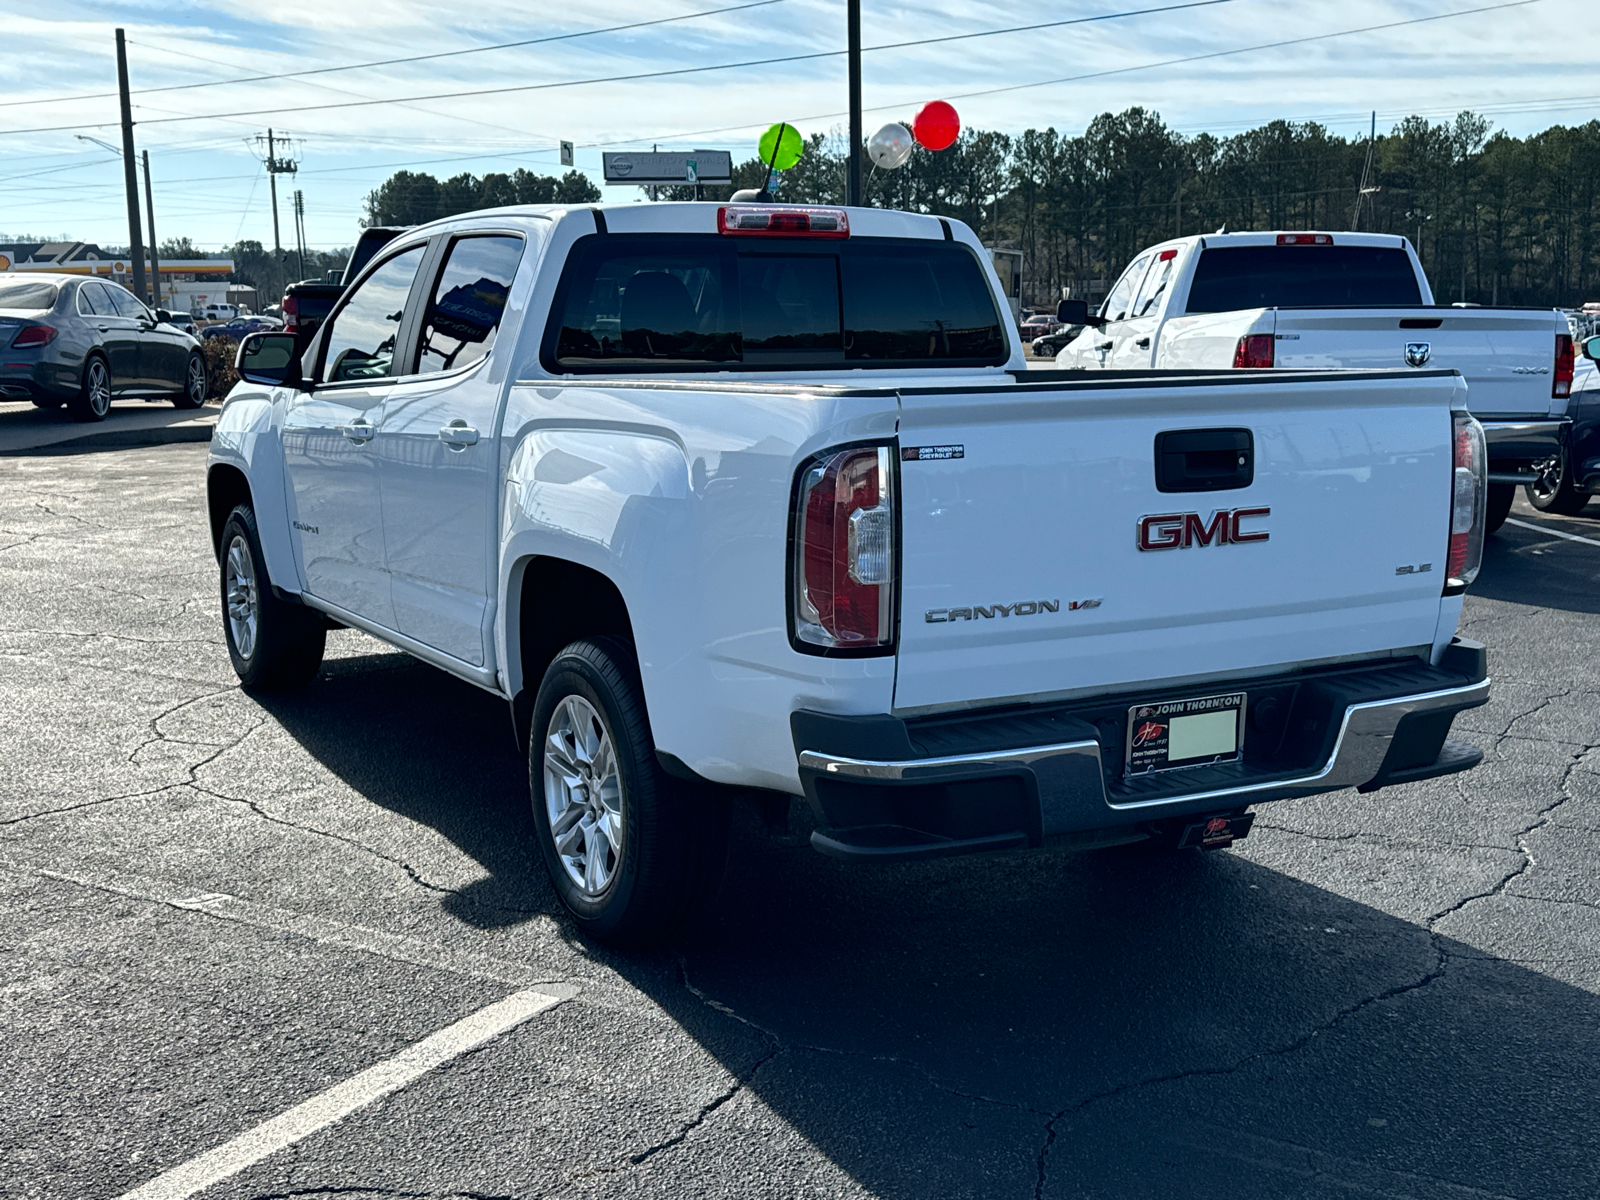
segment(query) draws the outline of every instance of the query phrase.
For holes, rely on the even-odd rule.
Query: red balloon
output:
[[[924,104],[915,115],[912,126],[912,133],[918,143],[932,151],[944,150],[954,143],[960,133],[960,121],[957,112],[949,103],[936,100]]]

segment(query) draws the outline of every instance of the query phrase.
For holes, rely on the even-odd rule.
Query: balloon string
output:
[[[767,165],[766,179],[763,185],[763,192],[769,191],[776,158],[782,143],[783,134],[788,128],[785,122],[778,125],[778,133],[775,139],[770,159]]]

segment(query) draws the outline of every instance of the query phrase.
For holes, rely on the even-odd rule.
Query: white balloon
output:
[[[915,143],[910,131],[898,123],[888,123],[873,134],[867,144],[868,154],[874,164],[880,168],[890,170],[903,166],[910,157]]]

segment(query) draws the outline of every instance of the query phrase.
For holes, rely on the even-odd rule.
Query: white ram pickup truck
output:
[[[529,765],[534,823],[551,879],[582,930],[596,937],[647,939],[683,917],[716,886],[726,842],[727,798],[740,792],[786,811],[793,796],[810,802],[817,850],[870,861],[1133,842],[1213,848],[1245,834],[1257,802],[1430,778],[1475,766],[1481,752],[1447,737],[1454,715],[1488,698],[1485,650],[1453,635],[1482,548],[1486,455],[1455,371],[1154,373],[1035,382],[983,246],[958,222],[888,211],[775,205],[664,204],[611,207],[527,207],[475,213],[404,232],[370,262],[299,357],[287,333],[248,336],[211,445],[207,493],[230,658],[247,688],[292,688],[315,679],[328,627],[353,626],[508,701]]]
[[[1527,485],[1532,502],[1541,507],[1540,478],[1559,475],[1574,368],[1573,343],[1565,317],[1555,309],[1437,306],[1414,250],[1404,237],[1361,233],[1267,232],[1189,236],[1154,245],[1136,256],[1093,316],[1081,302],[1064,305],[1063,318],[1090,325],[1057,355],[1057,366],[1074,369],[1160,369],[1184,371],[1241,368],[1311,369],[1344,368],[1408,369],[1455,368],[1468,382],[1468,407],[1486,430],[1490,475],[1488,532],[1503,524],[1518,484]]]

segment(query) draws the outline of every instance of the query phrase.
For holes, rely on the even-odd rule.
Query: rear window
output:
[[[979,262],[966,248],[955,243],[892,239],[821,241],[776,238],[738,239],[715,235],[613,235],[580,240],[565,270],[545,343],[545,366],[555,372],[667,371],[693,366],[722,370],[808,369],[828,366],[986,365],[1004,361],[1006,351],[999,314]]]
[[[1378,307],[1421,306],[1422,296],[1409,257],[1399,248],[1344,246],[1266,246],[1209,247],[1200,255],[1185,311],[1194,314],[1264,307]]]
[[[57,285],[36,281],[0,283],[0,309],[27,311],[40,311],[49,309],[54,305],[58,292]]]

